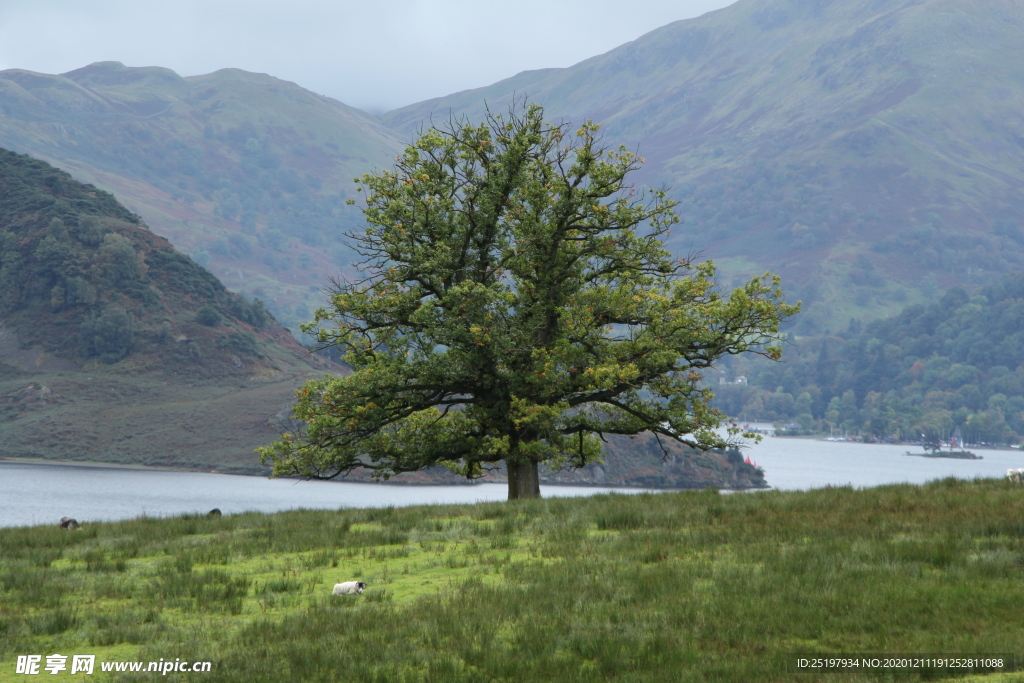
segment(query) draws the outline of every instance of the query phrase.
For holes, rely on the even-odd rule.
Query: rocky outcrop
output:
[[[47,352],[39,346],[32,346],[28,348],[22,348],[22,343],[15,331],[7,328],[0,321],[0,361],[8,364],[25,372],[56,372],[77,371],[80,366],[70,361],[66,360]]]
[[[55,394],[51,388],[37,382],[33,382],[20,389],[0,396],[0,418],[9,420],[18,418],[29,412],[43,408],[58,401],[60,397]]]

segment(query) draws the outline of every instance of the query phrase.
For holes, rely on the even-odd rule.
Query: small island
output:
[[[942,441],[934,437],[924,439],[923,443],[924,453],[910,453],[909,451],[904,455],[933,458],[948,458],[977,460],[983,457],[963,449],[963,442],[958,428],[950,438],[948,445],[949,451],[942,451],[943,445]]]
[[[956,451],[939,451],[919,453],[912,453],[908,452],[903,455],[932,458],[942,458],[969,459],[974,460],[983,458],[972,452],[964,450]]]

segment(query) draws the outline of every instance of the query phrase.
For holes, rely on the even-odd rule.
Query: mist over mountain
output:
[[[340,240],[343,231],[360,224],[360,211],[345,205],[356,175],[390,164],[401,145],[375,117],[271,76],[230,69],[186,79],[163,67],[129,68],[115,62],[101,62],[57,76],[12,69],[0,73],[0,146],[44,159],[72,173],[76,178],[112,192],[156,232],[212,270],[233,290],[259,296],[293,329],[310,318],[326,276],[335,274],[353,258]]]
[[[527,71],[490,86],[437,98],[375,117],[270,76],[229,69],[188,79],[162,68],[130,68],[108,61],[56,76],[13,70],[0,72],[0,144],[47,160],[113,193],[160,234],[213,270],[233,290],[260,297],[282,322],[294,330],[320,302],[322,283],[354,260],[340,237],[362,221],[357,208],[345,206],[357,174],[391,166],[396,153],[422,128],[458,115],[480,120],[488,107],[500,114],[516,96],[543,104],[549,118],[600,122],[609,142],[636,148],[647,161],[635,178],[639,185],[667,186],[686,222],[673,233],[669,246],[682,255],[697,252],[718,262],[725,287],[766,270],[781,273],[789,298],[805,301],[795,330],[804,335],[844,327],[851,318],[877,319],[957,285],[971,292],[1024,265],[1024,59],[1024,10],[1012,0],[744,0],[698,18],[675,22],[570,68]]]
[[[479,120],[487,107],[500,114],[516,96],[542,104],[550,118],[602,122],[608,141],[638,149],[647,162],[637,177],[640,184],[667,185],[687,222],[670,243],[678,251],[700,250],[723,268],[723,284],[766,270],[781,273],[787,290],[806,302],[796,330],[809,332],[846,323],[851,317],[877,318],[953,285],[976,287],[1024,265],[1024,59],[1024,8],[1011,0],[741,0],[727,8],[665,26],[623,46],[569,68],[525,72],[485,88],[458,93],[389,112],[382,120],[407,136],[425,121],[442,121],[453,115]]]

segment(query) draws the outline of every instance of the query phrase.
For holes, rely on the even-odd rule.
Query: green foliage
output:
[[[38,244],[33,253],[33,258],[37,265],[39,275],[53,279],[63,274],[65,264],[74,250],[69,243],[59,241],[53,237],[46,235]]]
[[[23,341],[35,343],[65,355],[74,355],[74,333],[62,326],[69,321],[77,325],[77,352],[84,358],[97,358],[110,364],[126,356],[134,346],[135,320],[122,306],[96,307],[122,294],[151,303],[156,293],[139,282],[145,275],[131,238],[114,230],[137,230],[138,218],[125,210],[110,195],[72,180],[67,174],[32,158],[0,150],[0,189],[4,198],[0,213],[0,313],[15,325]],[[16,313],[36,311],[43,307],[50,312],[70,311],[67,319],[56,320],[35,316],[28,325]]]
[[[103,241],[104,237],[107,233],[100,221],[96,216],[85,215],[79,217],[77,227],[74,232],[75,236],[82,244],[92,247],[98,247]]]
[[[139,265],[135,252],[129,239],[116,233],[108,233],[103,236],[98,253],[99,260],[103,265],[106,278],[115,286],[137,278],[139,274]]]
[[[80,353],[84,358],[96,357],[104,363],[113,363],[119,361],[131,352],[134,340],[135,324],[132,314],[123,309],[114,307],[105,309],[98,313],[94,313],[82,322],[80,329]]]
[[[58,219],[67,226],[79,226],[81,222],[80,216],[83,212],[88,216],[109,216],[131,223],[138,223],[138,217],[128,211],[110,194],[94,187],[76,182],[65,172],[25,155],[22,155],[0,148],[0,193],[5,198],[0,207],[0,226],[23,221],[23,211],[32,210],[34,219],[43,226],[48,226],[53,219]]]
[[[216,344],[217,348],[230,350],[254,357],[262,357],[256,338],[251,332],[239,333],[233,332],[218,337]]]
[[[251,303],[241,296],[236,296],[231,298],[228,304],[229,311],[237,318],[244,321],[257,330],[263,329],[269,321],[271,317],[264,304],[259,298],[254,298]]]
[[[146,260],[147,265],[160,273],[160,279],[166,279],[169,286],[189,294],[196,298],[206,302],[218,301],[226,297],[224,285],[211,273],[197,264],[189,257],[171,249],[156,249],[148,253]]]
[[[70,236],[68,230],[63,221],[59,218],[53,218],[48,225],[47,230],[47,236],[52,237],[59,242],[67,242]]]
[[[97,296],[97,290],[95,286],[81,277],[72,277],[65,280],[66,298],[68,304],[83,304],[90,306],[96,302]]]
[[[1024,275],[1006,276],[973,298],[955,288],[934,304],[908,306],[899,315],[863,326],[853,322],[841,336],[802,338],[785,368],[752,366],[740,370],[751,378],[750,388],[729,387],[719,392],[719,406],[731,414],[789,420],[804,412],[831,428],[851,430],[871,437],[937,440],[948,437],[958,427],[967,443],[1015,443],[1024,429]],[[793,400],[793,396],[804,397],[803,402]],[[789,400],[774,400],[777,395]]]
[[[533,106],[474,125],[464,122],[429,131],[403,153],[394,170],[365,176],[367,230],[353,240],[367,260],[365,281],[334,285],[331,310],[320,310],[305,331],[316,335],[320,345],[342,347],[353,376],[310,381],[299,394],[295,417],[310,426],[307,435],[290,435],[260,452],[278,474],[329,477],[366,467],[381,477],[443,464],[468,477],[480,476],[482,463],[507,462],[510,497],[537,495],[537,463],[579,468],[601,457],[601,433],[632,434],[648,431],[703,449],[724,444],[715,431],[721,415],[707,405],[711,394],[696,387],[697,371],[724,355],[750,351],[777,358],[778,324],[798,310],[783,303],[777,277],[756,278],[724,298],[713,286],[714,266],[672,259],[659,240],[678,219],[663,192],[635,193],[625,179],[642,161],[624,148],[602,148],[595,124],[585,123],[572,135],[567,126],[544,123],[542,108]]]
[[[205,306],[198,311],[196,315],[196,321],[205,326],[214,327],[220,325],[223,321],[223,317],[211,306]]]

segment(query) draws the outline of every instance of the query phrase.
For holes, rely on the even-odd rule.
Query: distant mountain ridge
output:
[[[0,72],[0,145],[54,163],[83,180],[112,191],[157,232],[216,272],[233,290],[261,296],[293,330],[320,302],[318,291],[325,279],[350,262],[352,254],[340,243],[341,233],[359,224],[359,211],[344,204],[356,175],[389,164],[402,145],[375,117],[271,76],[227,68],[204,76],[183,78],[170,70],[157,67],[130,68],[116,62],[100,62],[56,76],[15,69]]]
[[[845,322],[849,317],[876,318],[947,285],[980,285],[1024,265],[1024,59],[1024,14],[1019,3],[1009,0],[742,0],[726,8],[662,27],[638,39],[568,68],[526,72],[489,86],[415,104],[384,114],[383,121],[406,135],[424,120],[443,120],[452,114],[478,120],[487,106],[499,113],[514,96],[543,104],[549,117],[601,122],[610,141],[638,149],[648,162],[638,176],[643,183],[669,186],[687,222],[672,243],[680,251],[698,248],[725,268],[725,281],[769,269],[783,274],[784,283],[807,303],[799,325],[807,332]]]
[[[360,226],[359,212],[343,203],[352,193],[354,175],[388,166],[419,129],[454,115],[480,120],[487,106],[498,113],[516,96],[542,103],[551,119],[601,122],[609,142],[638,149],[647,162],[635,178],[639,184],[668,187],[685,221],[668,246],[683,254],[699,251],[719,264],[725,287],[768,269],[781,274],[789,296],[806,303],[795,330],[804,335],[845,326],[850,318],[877,319],[954,285],[974,290],[1024,266],[1024,59],[1024,10],[1013,0],[741,0],[729,7],[668,25],[571,67],[523,72],[496,84],[422,102],[375,117],[270,76],[229,69],[187,79],[158,67],[134,68],[104,61],[56,77],[13,69],[0,73],[0,145],[39,156],[119,195],[158,232],[211,268],[233,290],[258,295],[292,329],[312,316],[324,278],[351,264],[355,256],[341,244],[342,233]]]

